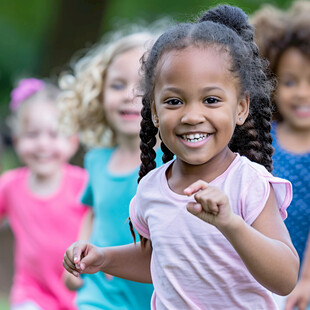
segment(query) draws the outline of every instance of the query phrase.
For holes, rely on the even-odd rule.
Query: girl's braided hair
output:
[[[156,81],[157,65],[163,54],[172,50],[181,50],[191,45],[200,46],[213,46],[222,50],[230,55],[231,61],[230,71],[240,82],[240,93],[250,97],[250,110],[247,118],[243,125],[236,127],[229,145],[231,150],[247,157],[251,160],[265,166],[268,171],[272,171],[272,156],[273,152],[270,121],[272,116],[270,96],[274,86],[273,80],[267,69],[269,64],[260,57],[258,48],[254,41],[254,30],[248,21],[247,15],[239,8],[226,5],[221,5],[205,12],[197,23],[182,23],[170,29],[160,36],[153,46],[147,57],[142,63],[143,78],[142,82],[143,96],[142,120],[140,133],[141,143],[141,166],[139,174],[139,181],[151,170],[155,167],[155,153],[153,149],[156,141],[155,137],[157,130],[153,124],[151,114],[151,104],[154,100],[153,92]],[[162,161],[166,162],[174,157],[162,141],[161,145],[164,155]],[[140,236],[142,245],[145,245],[146,239]]]

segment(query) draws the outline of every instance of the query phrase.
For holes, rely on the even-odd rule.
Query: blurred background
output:
[[[11,137],[6,125],[6,118],[9,112],[8,105],[10,98],[10,93],[18,80],[25,77],[36,77],[41,78],[50,77],[56,81],[60,72],[67,68],[70,60],[78,51],[86,50],[101,38],[102,34],[117,28],[117,26],[141,20],[149,22],[167,16],[177,22],[193,20],[203,11],[210,7],[222,3],[240,6],[246,13],[251,14],[264,3],[270,3],[282,8],[288,7],[293,1],[289,0],[266,1],[256,0],[223,1],[203,0],[114,0],[37,0],[22,1],[0,0],[0,90],[0,133],[2,137],[0,163],[0,168],[2,172],[20,165],[11,147]],[[0,310],[9,309],[7,299],[12,280],[12,235],[5,222],[0,228]]]

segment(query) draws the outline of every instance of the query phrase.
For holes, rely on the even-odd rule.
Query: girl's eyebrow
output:
[[[169,91],[178,93],[182,93],[183,92],[181,88],[172,87],[168,86],[169,87],[165,87],[164,86],[163,91]],[[202,88],[202,91],[211,91],[218,90],[224,92],[225,92],[221,87],[215,86],[210,86]]]

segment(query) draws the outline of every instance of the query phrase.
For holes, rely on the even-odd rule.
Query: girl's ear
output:
[[[237,117],[236,124],[240,126],[241,125],[243,125],[249,113],[250,98],[248,93],[244,95],[239,102],[237,110]]]
[[[154,101],[151,102],[151,106],[152,120],[154,125],[157,129],[159,126],[159,120],[157,114],[156,107]]]

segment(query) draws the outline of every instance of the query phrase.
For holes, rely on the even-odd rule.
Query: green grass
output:
[[[9,310],[9,305],[8,298],[0,297],[0,310]]]

